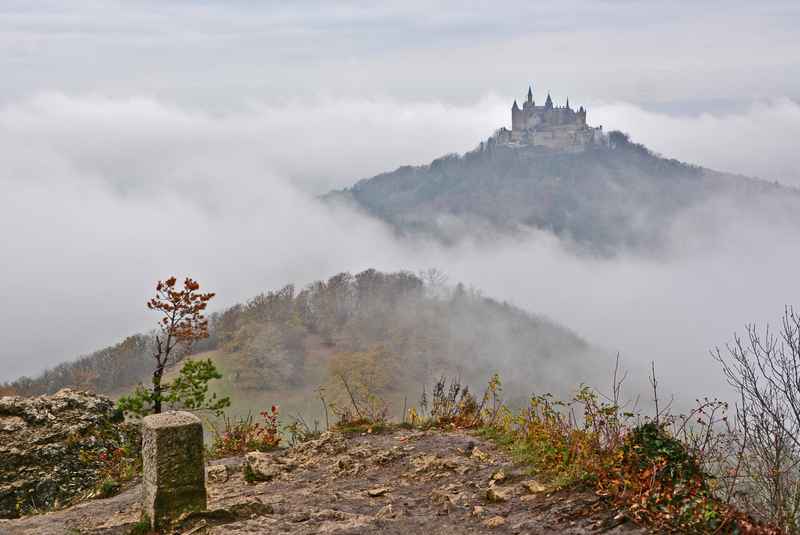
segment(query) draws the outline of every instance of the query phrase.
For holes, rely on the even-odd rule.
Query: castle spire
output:
[[[566,109],[567,109],[571,108],[569,106],[569,99],[567,96],[566,103]]]
[[[519,108],[516,100],[515,98],[513,105],[512,110],[519,110]]]
[[[529,84],[529,90],[527,96],[527,101],[528,103],[532,103],[532,99],[533,97],[531,87]]]

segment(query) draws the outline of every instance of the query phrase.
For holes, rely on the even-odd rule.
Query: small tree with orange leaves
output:
[[[153,355],[157,363],[152,378],[152,388],[148,389],[140,381],[131,397],[122,397],[117,401],[120,408],[139,417],[152,413],[161,413],[163,401],[175,407],[199,410],[208,410],[217,414],[231,403],[227,397],[217,400],[215,394],[206,402],[205,395],[208,390],[208,380],[221,377],[210,359],[195,361],[189,358],[177,378],[169,384],[162,384],[164,374],[191,354],[196,343],[208,337],[208,323],[203,314],[208,302],[215,294],[211,293],[203,294],[198,292],[200,284],[187,277],[182,291],[175,288],[176,278],[172,277],[164,282],[159,281],[156,289],[157,295],[147,303],[149,309],[161,312],[163,316],[159,323],[161,334],[156,336],[156,346]]]

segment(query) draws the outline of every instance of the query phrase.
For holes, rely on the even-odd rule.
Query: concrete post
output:
[[[187,510],[204,510],[207,504],[204,471],[203,429],[200,419],[189,412],[172,412],[146,416],[143,421],[143,471],[142,516],[149,519],[154,530],[159,530]]]

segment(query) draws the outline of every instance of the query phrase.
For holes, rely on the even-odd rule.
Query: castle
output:
[[[512,124],[511,131],[503,127],[500,132],[500,142],[505,144],[520,145],[547,146],[556,150],[568,152],[576,152],[585,149],[587,145],[597,143],[602,138],[602,125],[598,128],[589,127],[586,123],[586,111],[582,106],[577,111],[570,108],[568,98],[564,107],[554,106],[549,93],[543,106],[536,106],[530,86],[527,98],[520,109],[515,99],[511,110]]]

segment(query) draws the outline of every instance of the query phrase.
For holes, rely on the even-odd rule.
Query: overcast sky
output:
[[[709,220],[707,235],[675,234],[681,246],[658,260],[625,255],[603,260],[575,256],[546,234],[534,233],[522,242],[465,243],[451,250],[432,243],[396,241],[382,225],[351,213],[322,209],[311,197],[404,164],[421,165],[445,153],[469,151],[501,126],[510,126],[510,106],[532,86],[535,98],[587,107],[589,124],[621,129],[663,156],[722,170],[800,185],[797,145],[800,140],[800,6],[795,2],[608,1],[594,2],[272,2],[0,2],[0,375],[2,382],[121,341],[126,335],[151,329],[158,319],[144,306],[159,279],[190,276],[217,295],[211,306],[220,308],[294,281],[299,286],[341,271],[419,269],[437,266],[451,277],[527,309],[550,316],[626,358],[673,369],[672,381],[699,397],[718,372],[707,352],[750,323],[776,323],[785,305],[800,304],[796,275],[800,246],[797,229],[774,214],[744,213],[717,207],[686,216]]]
[[[274,103],[298,96],[305,100],[325,95],[340,97],[471,104],[492,93],[507,99],[523,95],[529,83],[542,99],[548,90],[559,96],[639,103],[677,103],[701,100],[728,100],[738,107],[754,99],[800,96],[800,70],[797,32],[800,8],[796,2],[668,1],[457,2],[416,0],[347,3],[324,1],[262,2],[206,2],[5,1],[0,20],[3,77],[0,88],[4,100],[24,99],[45,88],[75,95],[96,92],[115,97],[150,95],[211,108],[227,105],[237,107],[252,97]]]

